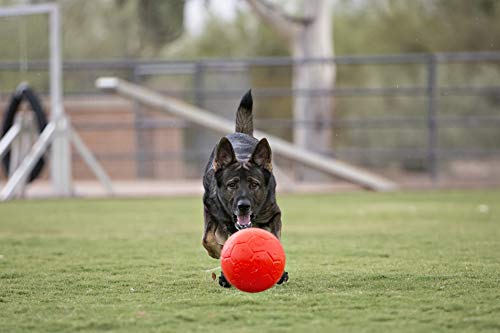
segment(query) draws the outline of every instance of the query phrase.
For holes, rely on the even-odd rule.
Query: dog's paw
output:
[[[230,288],[231,286],[231,285],[227,280],[221,271],[221,274],[219,278],[219,285],[225,288]]]
[[[282,285],[281,284],[286,282],[290,279],[289,278],[288,272],[284,272],[280,279],[277,283],[278,285]]]

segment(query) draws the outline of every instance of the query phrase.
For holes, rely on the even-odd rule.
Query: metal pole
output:
[[[51,119],[56,123],[56,131],[52,144],[51,175],[52,183],[57,196],[72,196],[71,150],[69,142],[69,123],[66,117],[62,100],[62,91],[63,87],[62,82],[61,36],[60,21],[60,12],[58,6],[53,6],[49,14],[50,24],[50,75],[50,88],[52,112]]]
[[[214,115],[204,110],[174,98],[165,96],[147,89],[116,78],[101,78],[96,81],[97,88],[112,90],[127,97],[141,102],[157,109],[180,117],[202,126],[224,134],[231,133],[234,131],[234,123],[223,118]],[[254,136],[258,138],[266,137],[269,140],[274,152],[279,155],[301,163],[312,168],[347,180],[369,189],[380,191],[390,191],[397,188],[396,184],[388,180],[369,172],[340,161],[327,158],[296,146],[284,140],[260,131],[255,131]]]
[[[23,160],[28,154],[33,144],[33,137],[32,137],[34,130],[33,113],[21,112],[15,116],[15,123],[21,127],[21,131],[16,140],[13,141],[11,145],[11,150],[9,170],[9,178],[12,177],[15,172]],[[19,184],[14,192],[13,197],[20,198],[24,197],[27,181],[27,177],[24,177],[23,181]]]
[[[430,55],[428,60],[427,67],[428,80],[427,85],[427,93],[428,97],[427,114],[428,139],[427,156],[429,171],[432,181],[436,183],[438,176],[438,156],[437,156],[438,126],[436,117],[437,113],[437,101],[438,97],[437,84],[437,60],[435,55]]]
[[[22,161],[22,160],[26,154],[25,152],[23,157],[22,147],[24,148],[22,144],[23,138],[26,134],[26,130],[24,122],[24,112],[21,112],[15,116],[14,124],[18,125],[21,129],[20,133],[15,140],[11,143],[10,148],[10,156],[8,178],[12,176]]]
[[[201,61],[197,61],[195,65],[195,71],[193,77],[194,83],[193,81],[194,95],[194,104],[199,107],[203,108],[205,103],[204,88],[203,90],[204,84],[204,65]]]
[[[17,137],[20,133],[21,132],[21,128],[20,124],[14,124],[1,139],[0,142],[0,158],[1,160],[8,151],[8,149],[11,144]]]
[[[106,189],[109,195],[113,195],[113,190],[112,186],[111,181],[108,176],[104,170],[90,151],[86,146],[78,134],[73,128],[70,131],[71,136],[71,140],[74,145],[76,149],[80,154],[83,159],[88,166],[94,173],[98,179],[103,185]]]
[[[48,3],[47,4],[25,5],[8,7],[0,8],[0,17],[23,16],[33,15],[38,14],[49,13],[53,11],[54,7],[57,7],[57,5]]]
[[[136,176],[138,179],[142,179],[146,178],[145,161],[145,155],[143,150],[145,147],[145,141],[142,124],[144,123],[144,113],[141,105],[138,101],[134,101],[133,104],[134,119],[135,149]],[[137,67],[134,65],[132,76],[132,81],[136,84],[140,84],[140,78]]]
[[[0,200],[6,200],[10,199],[14,195],[17,188],[24,181],[35,165],[36,163],[43,154],[47,148],[51,141],[55,132],[56,128],[55,124],[51,121],[45,128],[37,141],[33,146],[29,153],[23,160],[19,167],[9,179],[7,183],[0,194]]]

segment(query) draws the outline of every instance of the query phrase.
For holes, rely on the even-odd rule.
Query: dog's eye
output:
[[[231,182],[226,185],[227,187],[227,188],[231,189],[235,189],[237,186],[237,182]]]
[[[259,187],[259,183],[255,182],[250,182],[249,184],[249,188],[252,189],[257,189]]]

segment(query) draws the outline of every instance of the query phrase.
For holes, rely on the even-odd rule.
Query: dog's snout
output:
[[[249,212],[250,208],[251,208],[251,204],[249,200],[247,199],[242,199],[237,202],[237,207],[240,213],[245,213]]]

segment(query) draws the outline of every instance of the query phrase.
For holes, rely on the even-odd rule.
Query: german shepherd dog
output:
[[[236,124],[235,133],[222,137],[212,152],[205,170],[203,179],[204,193],[203,199],[204,207],[204,231],[202,243],[210,256],[219,260],[223,245],[230,236],[240,230],[252,227],[262,228],[272,233],[279,239],[281,235],[281,212],[276,202],[275,193],[276,182],[272,172],[271,149],[266,138],[259,140],[253,137],[253,123],[252,110],[253,102],[250,90],[243,96],[236,114]],[[219,284],[227,289],[231,286],[222,273],[219,279]],[[278,284],[288,281],[288,273],[285,271]]]

